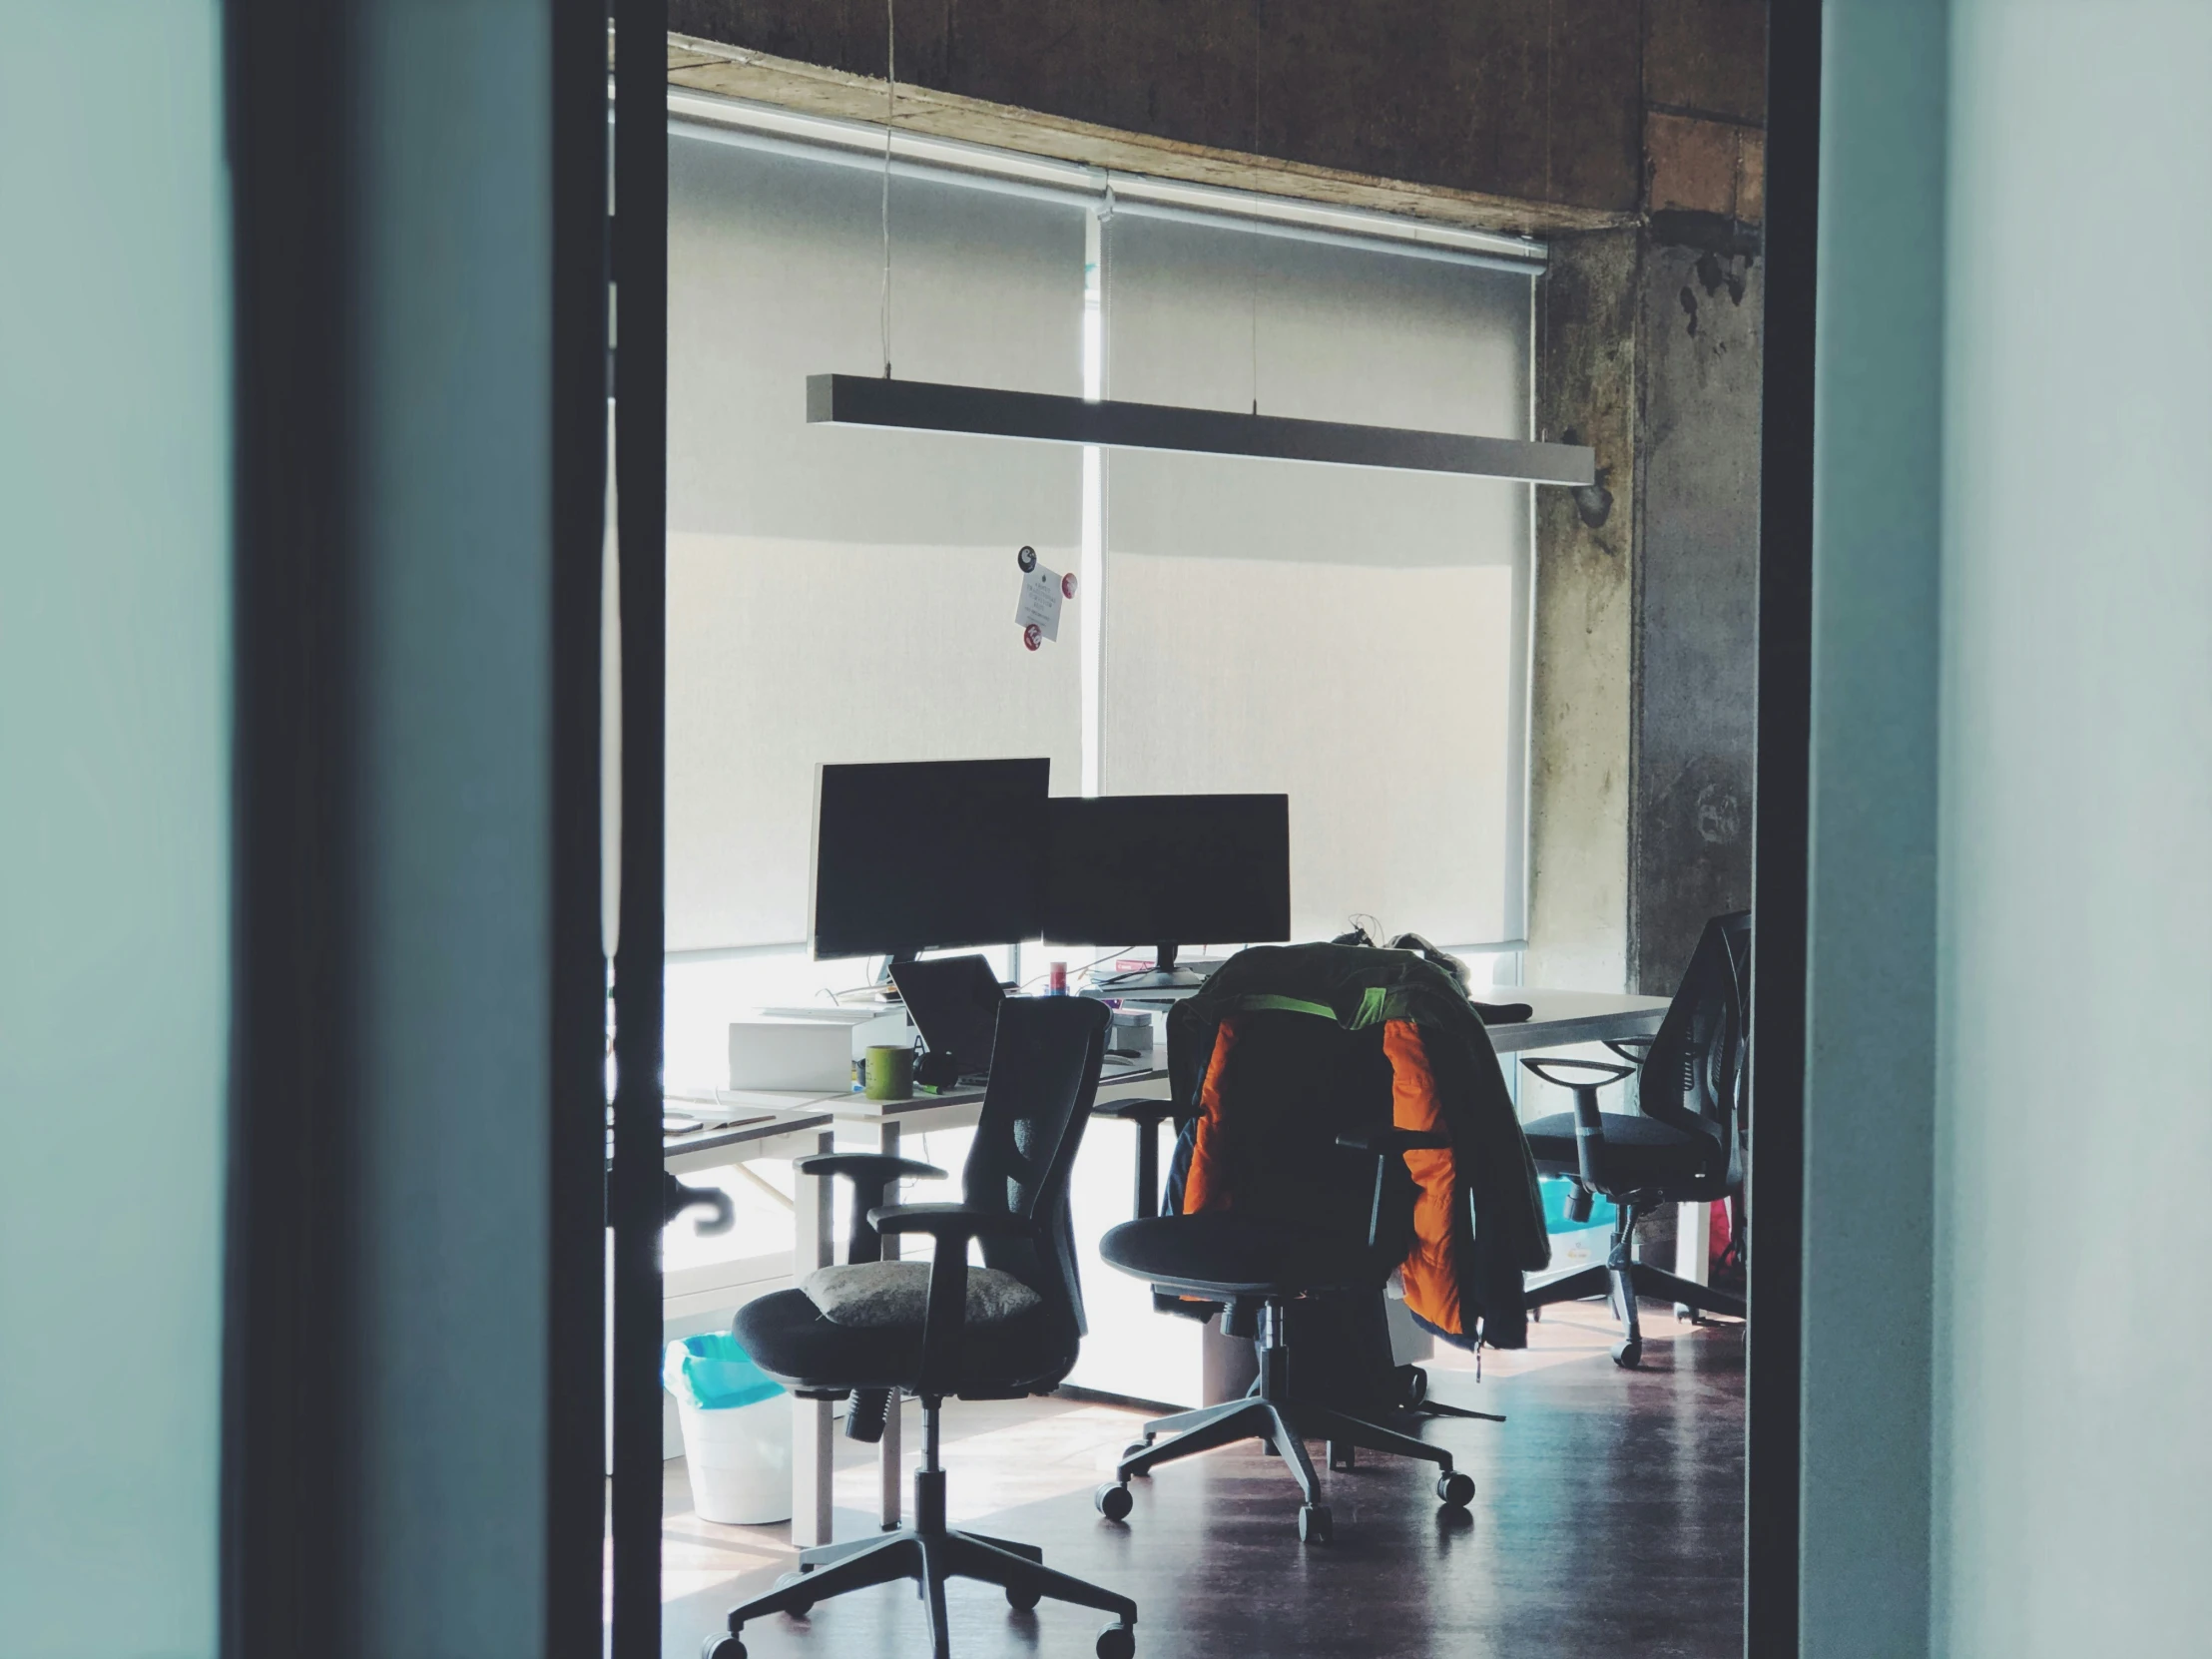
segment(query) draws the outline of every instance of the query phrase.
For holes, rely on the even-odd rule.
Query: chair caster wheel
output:
[[[1326,1505],[1308,1504],[1300,1508],[1298,1528],[1301,1541],[1310,1544],[1325,1544],[1332,1541],[1333,1535],[1331,1512]]]
[[[1615,1364],[1622,1369],[1635,1369],[1640,1365],[1641,1347],[1640,1342],[1624,1341],[1610,1351]]]
[[[1100,1485],[1094,1493],[1094,1505],[1101,1514],[1111,1521],[1123,1521],[1133,1509],[1133,1497],[1125,1483],[1108,1482]]]
[[[788,1573],[780,1576],[774,1586],[778,1590],[784,1590],[808,1582],[808,1576],[804,1571]],[[792,1604],[786,1610],[788,1616],[803,1619],[808,1617],[814,1604],[811,1599]]]
[[[1018,1612],[1027,1612],[1033,1610],[1041,1601],[1041,1593],[1033,1589],[1008,1586],[1004,1592],[1009,1607]]]
[[[1463,1510],[1470,1504],[1475,1494],[1476,1486],[1472,1478],[1460,1472],[1450,1471],[1439,1475],[1434,1488],[1438,1500],[1449,1508]]]
[[[1143,1440],[1132,1442],[1123,1448],[1121,1459],[1125,1461],[1152,1448],[1153,1441],[1148,1438]],[[1138,1472],[1149,1473],[1149,1471],[1139,1471]]]
[[[1538,1307],[1526,1309],[1526,1318],[1529,1323],[1541,1323],[1541,1309]]]
[[[1127,1625],[1117,1621],[1103,1628],[1097,1639],[1095,1649],[1098,1659],[1133,1659],[1135,1646],[1133,1630]]]
[[[742,1641],[734,1635],[720,1637],[710,1636],[703,1642],[700,1659],[747,1659],[747,1651]]]
[[[1424,1370],[1418,1366],[1409,1365],[1398,1368],[1397,1376],[1401,1385],[1400,1408],[1412,1409],[1421,1405],[1427,1396],[1428,1381]]]
[[[1349,1471],[1356,1467],[1356,1447],[1350,1442],[1329,1441],[1328,1446],[1328,1467],[1333,1471]]]

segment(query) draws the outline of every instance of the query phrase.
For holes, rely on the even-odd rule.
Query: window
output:
[[[1501,481],[829,427],[804,422],[807,375],[881,372],[885,346],[898,377],[1204,406],[1529,437],[1531,264],[1394,241],[1302,232],[1114,199],[1094,171],[1026,162],[1015,180],[899,162],[890,190],[887,297],[880,138],[831,131],[805,143],[783,134],[678,122],[671,142],[668,839],[670,1078],[719,1081],[728,1018],[865,984],[867,964],[810,962],[805,941],[814,770],[818,762],[1049,755],[1056,793],[1269,790],[1292,796],[1294,924],[1301,937],[1329,936],[1362,913],[1452,945],[1508,943],[1520,934],[1530,489]],[[1031,654],[1012,625],[1015,549],[1027,543],[1052,567],[1090,576],[1056,645]]]
[[[1443,943],[1493,942],[1519,936],[1522,698],[1531,486],[1496,480],[1233,458],[1121,451],[1107,455],[1103,787],[1110,793],[1276,790],[1291,795],[1294,926],[1299,937],[1328,937],[1363,912]],[[1114,398],[1355,422],[1529,437],[1530,277],[1463,262],[1123,213],[1110,221],[1106,277],[1107,387]]]

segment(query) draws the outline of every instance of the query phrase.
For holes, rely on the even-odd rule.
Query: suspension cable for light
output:
[[[881,195],[880,380],[838,373],[808,377],[809,423],[935,431],[1112,447],[1206,453],[1483,476],[1571,486],[1595,484],[1594,452],[1588,447],[1260,415],[1258,390],[1258,263],[1254,263],[1251,414],[892,379],[890,353],[890,197],[893,139],[896,127],[895,0],[886,0],[886,90]],[[1252,117],[1255,170],[1259,146],[1259,90],[1256,42]]]

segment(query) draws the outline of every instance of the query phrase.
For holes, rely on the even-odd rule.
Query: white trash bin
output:
[[[723,1524],[759,1525],[789,1520],[794,1513],[790,1394],[758,1368],[730,1334],[710,1333],[670,1342],[664,1357],[664,1382],[677,1399],[694,1510],[702,1519]]]

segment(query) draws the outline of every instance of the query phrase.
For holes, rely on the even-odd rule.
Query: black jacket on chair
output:
[[[1416,1033],[1462,1198],[1443,1219],[1449,1236],[1423,1241],[1453,1266],[1459,1318],[1450,1324],[1432,1322],[1407,1300],[1426,1328],[1455,1345],[1525,1346],[1521,1275],[1545,1268],[1550,1252],[1532,1160],[1481,1018],[1451,976],[1413,952],[1332,944],[1254,947],[1237,954],[1170,1014],[1170,1070],[1175,1096],[1189,1114],[1174,1162],[1169,1209],[1180,1211],[1207,1078],[1222,1047],[1223,1024],[1281,1013],[1292,1017],[1279,1040],[1294,1043],[1300,1018],[1327,1025],[1375,1050],[1368,1072],[1331,1092],[1328,1110],[1342,1115],[1282,1145],[1305,1146],[1311,1167],[1302,1176],[1273,1160],[1263,1178],[1275,1185],[1342,1184],[1334,1135],[1392,1123],[1393,1071],[1384,1040],[1392,1023]],[[1298,1092],[1261,1088],[1235,1109],[1269,1111]]]

